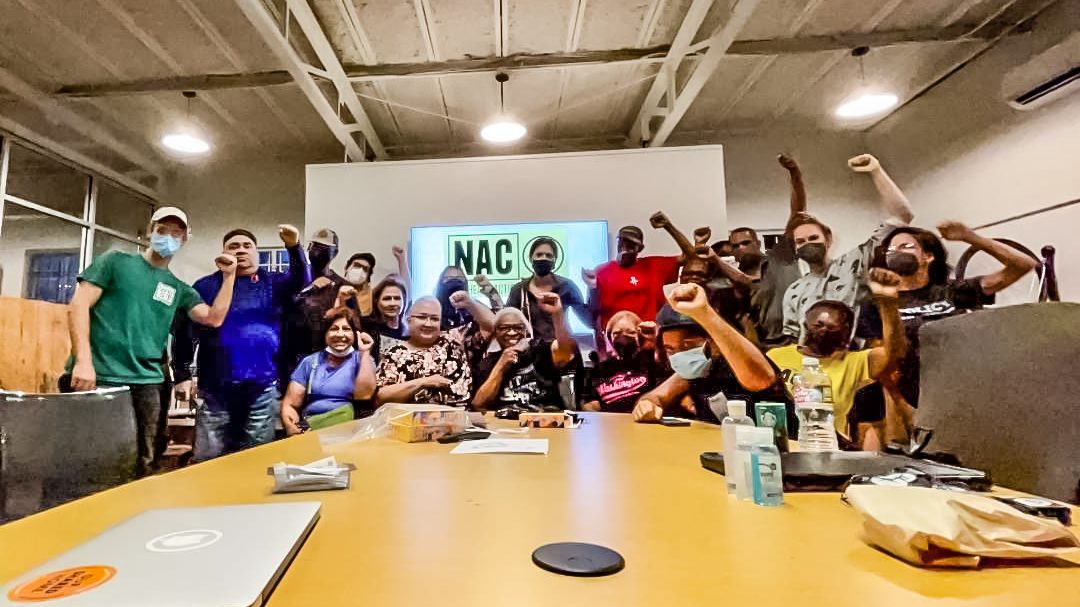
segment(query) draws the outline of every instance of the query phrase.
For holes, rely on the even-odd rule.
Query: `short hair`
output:
[[[354,253],[348,260],[345,265],[347,269],[355,260],[362,260],[367,261],[371,270],[374,270],[376,263],[374,255],[368,252]]]
[[[325,318],[326,328],[324,332],[324,341],[325,339],[325,334],[329,332],[333,324],[340,319],[345,319],[354,333],[354,341],[356,338],[356,334],[360,332],[360,323],[355,311],[346,309],[342,309],[334,312]]]
[[[378,283],[372,290],[372,305],[377,308],[377,304],[383,293],[388,287],[396,287],[401,291],[403,303],[400,315],[404,314],[408,301],[408,295],[407,288],[403,282],[395,276],[388,276]]]
[[[748,227],[738,227],[729,231],[729,239],[730,241],[730,236],[738,232],[747,232],[751,235],[752,239],[756,241],[760,240],[759,236],[755,229]]]
[[[527,333],[530,338],[533,337],[533,331],[531,323],[520,309],[512,307],[503,307],[494,316],[493,326],[497,327],[502,320],[508,317],[514,317],[523,324],[526,328]]]
[[[932,255],[934,259],[928,266],[928,276],[930,284],[945,284],[948,280],[952,270],[948,263],[946,250],[940,239],[930,231],[914,227],[905,226],[896,228],[885,237],[880,247],[880,251],[884,253],[891,244],[892,239],[899,234],[910,234],[919,244],[923,251]]]
[[[531,258],[538,246],[547,245],[551,247],[555,258],[558,258],[559,248],[555,240],[545,235],[534,240],[530,246],[529,251],[529,257]]]
[[[442,307],[441,303],[436,297],[432,296],[423,296],[414,301],[410,307],[410,308],[414,308],[421,304],[426,303],[431,303],[435,305],[439,310],[441,316]]]
[[[641,318],[633,312],[628,310],[622,310],[615,313],[608,322],[605,327],[605,336],[610,336],[610,334],[616,324],[624,320],[629,320],[635,324],[635,326],[642,322]]]
[[[247,237],[257,246],[257,240],[254,234],[246,229],[237,228],[232,230],[231,230],[224,235],[222,242],[223,245],[229,241],[232,238],[239,235]]]
[[[843,302],[835,300],[820,300],[811,305],[806,312],[803,320],[810,316],[813,311],[818,308],[826,308],[838,314],[847,327],[853,328],[855,321],[855,314],[851,307]]]
[[[788,237],[793,238],[794,230],[798,227],[804,225],[816,225],[821,229],[827,239],[832,240],[832,231],[828,226],[814,216],[808,213],[802,212],[793,215],[787,225],[785,232]]]

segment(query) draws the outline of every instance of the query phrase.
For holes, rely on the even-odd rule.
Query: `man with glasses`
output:
[[[496,351],[488,353],[479,363],[476,380],[477,388],[472,407],[480,411],[497,406],[515,406],[529,410],[555,409],[562,410],[566,408],[559,390],[562,371],[579,359],[575,342],[570,332],[561,299],[557,293],[542,293],[538,299],[538,306],[551,317],[556,339],[549,341],[533,336],[531,325],[520,310],[512,307],[504,308],[495,315],[494,328]]]
[[[462,345],[441,331],[441,304],[433,297],[423,297],[414,302],[407,316],[409,334],[408,341],[389,347],[384,354],[376,378],[378,390],[376,397],[377,405],[392,403],[409,403],[463,405],[468,402],[472,386],[472,374]]]

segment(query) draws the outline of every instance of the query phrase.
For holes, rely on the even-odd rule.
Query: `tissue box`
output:
[[[410,405],[397,407],[392,411],[390,417],[391,435],[396,439],[407,443],[429,441],[448,435],[463,432],[468,426],[468,418],[466,410],[440,405]]]
[[[520,413],[518,419],[520,427],[543,428],[573,428],[577,426],[577,417],[573,412],[524,412]]]

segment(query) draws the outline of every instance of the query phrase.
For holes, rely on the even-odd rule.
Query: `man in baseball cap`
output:
[[[158,223],[170,218],[176,220],[186,229],[188,228],[188,219],[186,213],[177,207],[167,206],[156,209],[151,218],[151,223]]]
[[[638,257],[644,247],[644,235],[640,227],[629,225],[619,229],[616,240],[617,258],[598,266],[594,271],[583,270],[582,275],[590,290],[589,301],[596,317],[596,333],[598,345],[604,343],[604,330],[613,315],[624,310],[632,312],[645,321],[652,321],[660,308],[664,304],[663,285],[677,281],[679,259],[675,256],[658,256]]]
[[[348,284],[346,279],[331,269],[330,265],[339,252],[339,238],[335,231],[329,228],[320,228],[312,236],[306,251],[310,264],[312,282],[306,285],[294,299],[286,315],[286,326],[283,334],[279,370],[279,381],[281,386],[286,386],[297,363],[304,357],[323,348],[326,325],[325,315],[334,305],[340,288]]]

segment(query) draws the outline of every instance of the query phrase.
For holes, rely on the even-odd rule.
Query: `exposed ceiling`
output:
[[[1014,34],[1053,0],[143,0],[0,0],[0,128],[39,142],[91,167],[152,190],[174,161],[158,143],[162,134],[187,118],[182,90],[199,90],[190,118],[215,143],[215,155],[234,157],[259,154],[304,158],[388,159],[716,142],[728,133],[771,127],[830,130],[871,128],[876,120],[844,124],[832,116],[833,108],[861,87],[891,90],[905,103],[1005,36]],[[499,112],[500,96],[493,74],[501,68],[511,75],[505,87],[505,110],[527,124],[530,135],[510,148],[483,143],[478,127]],[[873,48],[859,63],[848,51],[862,45]]]

